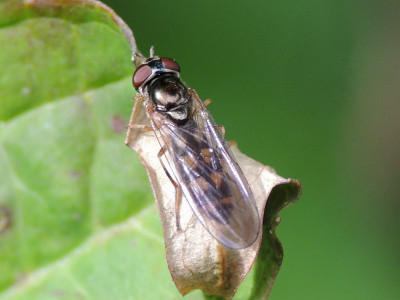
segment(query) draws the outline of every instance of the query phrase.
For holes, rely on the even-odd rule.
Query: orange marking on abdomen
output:
[[[197,166],[197,162],[196,158],[195,158],[191,155],[188,154],[188,155],[183,156],[183,159],[184,163],[192,168],[196,168]]]
[[[220,172],[215,172],[211,174],[211,178],[217,187],[219,188],[222,182],[222,174],[224,173]]]
[[[221,199],[220,203],[223,205],[225,205],[232,204],[233,200],[233,197],[228,197]]]

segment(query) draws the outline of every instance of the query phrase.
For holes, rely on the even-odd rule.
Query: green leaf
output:
[[[97,1],[59,0],[10,0],[0,2],[0,65],[2,69],[0,76],[0,299],[181,299],[167,267],[161,226],[146,173],[135,153],[124,145],[126,127],[133,103],[130,99],[135,95],[130,81],[134,69],[131,62],[131,48],[114,13]],[[238,292],[236,299],[256,299],[265,293],[265,278],[279,268],[282,253],[268,250],[270,242],[279,243],[274,239],[265,239],[268,243],[263,242],[261,257]],[[265,232],[275,228],[273,221],[278,210],[297,197],[298,188],[296,184],[290,188],[278,188],[275,193],[292,193],[269,203],[279,203],[269,213]],[[204,299],[200,290],[188,294],[187,299]],[[271,258],[278,257],[271,264]]]
[[[293,180],[289,184],[275,186],[268,198],[264,213],[263,230],[263,238],[257,259],[250,272],[246,277],[235,296],[235,299],[266,299],[268,296],[276,277],[282,262],[283,256],[283,249],[281,244],[275,233],[277,227],[280,221],[278,214],[282,209],[294,203],[300,198],[301,190],[300,182]]]

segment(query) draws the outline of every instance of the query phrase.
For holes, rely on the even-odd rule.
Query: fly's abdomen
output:
[[[229,223],[232,208],[233,196],[226,173],[224,171],[216,154],[213,149],[206,147],[203,148],[197,147],[197,155],[190,152],[183,154],[180,158],[180,170],[183,175],[183,182],[191,188],[188,191],[193,199],[196,206],[203,211],[206,216],[213,219],[221,224],[225,224]]]

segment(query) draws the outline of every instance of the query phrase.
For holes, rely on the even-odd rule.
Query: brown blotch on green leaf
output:
[[[0,234],[4,233],[11,228],[13,222],[13,218],[11,210],[8,206],[0,205]]]
[[[126,132],[127,124],[120,116],[116,115],[114,115],[111,119],[110,125],[112,130],[112,131],[118,134],[124,133]]]

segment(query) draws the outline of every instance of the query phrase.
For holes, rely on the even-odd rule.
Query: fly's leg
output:
[[[146,132],[153,131],[153,128],[150,126],[145,125],[141,124],[130,124],[128,128],[129,133],[131,129],[135,129],[142,130]],[[128,145],[132,142],[130,134],[129,134],[125,142],[126,145]]]
[[[222,135],[225,140],[225,127],[220,125],[216,125],[218,126],[215,126],[215,129],[219,131]],[[191,89],[188,89],[189,94],[195,97],[200,100],[199,96],[198,95],[195,90]],[[206,99],[208,100],[203,101],[203,105],[206,107],[213,101],[210,99]]]
[[[175,188],[175,207],[176,225],[177,231],[181,231],[180,224],[180,208],[182,197],[182,193],[181,188],[177,182],[172,178],[165,166],[163,161],[161,157],[165,154],[166,148],[162,147],[158,154],[159,155],[157,155],[166,174],[171,182]]]
[[[136,135],[136,133],[133,133],[132,130],[134,129],[142,131],[148,132],[153,130],[151,126],[140,124],[133,124],[132,115],[128,126],[128,132],[127,137],[125,142],[128,146],[132,141],[132,139],[134,139]],[[137,93],[135,98],[137,102],[135,104],[134,110],[137,109],[138,102],[144,103],[145,99],[140,93]]]
[[[152,131],[152,127],[147,125],[137,124],[129,124],[129,129],[137,129],[147,131],[145,132]],[[137,93],[135,97],[136,101],[143,103],[145,100],[145,98],[139,93]]]
[[[208,100],[203,101],[204,106],[206,106],[206,107],[213,101],[210,99],[206,99]]]
[[[135,100],[142,103],[146,101],[144,100],[146,100],[144,96],[139,93],[136,93]]]
[[[130,128],[142,130],[147,132],[152,131],[153,131],[153,128],[151,126],[140,124],[132,124],[128,127]]]
[[[196,98],[201,102],[201,101],[196,91],[192,89],[188,89],[188,93],[192,96]],[[202,104],[206,107],[213,101],[209,98],[202,102]]]
[[[221,125],[216,125],[215,128],[217,130],[220,132],[221,132],[222,135],[225,140],[225,127]]]
[[[219,131],[220,131],[223,136],[224,140],[225,138],[225,127],[220,125],[218,125],[214,128]],[[193,89],[189,89],[189,94],[193,95],[199,99],[200,99],[197,93]],[[206,107],[213,101],[210,99],[206,99],[208,100],[203,101],[203,105]]]
[[[133,129],[142,130],[146,132],[153,131],[153,128],[150,126],[145,125],[141,124],[129,124],[128,129],[128,135],[125,141],[125,144],[128,145],[132,142],[131,131]]]
[[[216,125],[215,128],[216,130],[220,131],[223,136],[223,137],[225,141],[225,127],[221,125]],[[227,142],[229,146],[230,147],[237,146],[237,141],[233,140],[229,141],[227,141]]]

